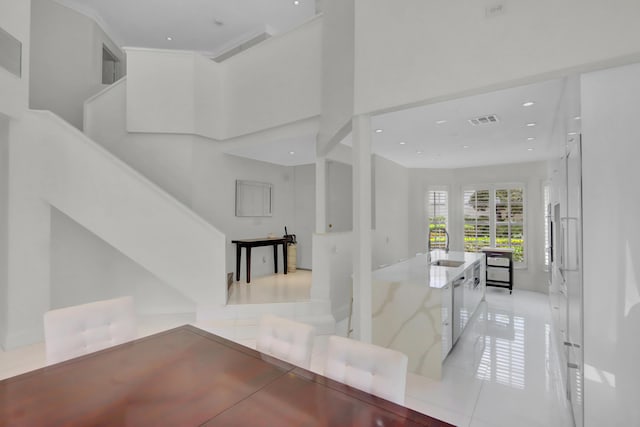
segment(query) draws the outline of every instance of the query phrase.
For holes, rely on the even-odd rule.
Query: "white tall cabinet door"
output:
[[[568,396],[571,402],[576,427],[583,427],[583,370],[583,318],[582,241],[582,189],[581,144],[579,136],[569,143],[566,159],[567,193],[567,215],[563,220],[563,227],[565,235],[564,254],[565,252],[563,272],[565,280],[567,296],[567,329],[565,345],[567,360],[567,380]]]
[[[584,344],[583,348],[584,368],[584,427],[617,426],[640,426],[640,229],[638,222],[640,215],[639,183],[640,179],[640,102],[640,64],[633,64],[585,74],[581,80],[581,111],[583,186],[583,260]]]

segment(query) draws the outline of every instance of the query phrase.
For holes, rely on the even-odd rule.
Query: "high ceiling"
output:
[[[409,168],[454,168],[544,160],[560,155],[550,142],[558,106],[564,86],[563,80],[555,80],[378,115],[372,118],[372,129],[382,129],[379,133],[372,133],[372,152]],[[288,31],[316,15],[316,0],[55,0],[96,19],[119,45],[142,47],[191,50],[215,56],[263,32],[274,34]],[[314,162],[314,138],[311,134],[266,144],[255,144],[235,147],[227,150],[231,154],[288,166]],[[498,120],[495,124],[472,126],[468,119],[495,114]],[[522,106],[527,101],[535,102],[529,106]],[[350,145],[350,136],[343,143]]]
[[[409,168],[455,168],[545,160],[562,154],[550,142],[564,86],[564,80],[560,79],[519,87],[379,115],[372,118],[372,149],[374,153]],[[471,125],[470,119],[494,114],[499,121],[492,124]],[[534,104],[525,106],[529,101]]]
[[[120,46],[191,50],[215,56],[259,34],[267,32],[272,35],[290,30],[316,15],[315,0],[298,0],[296,5],[293,0],[55,0],[60,3],[95,18]]]

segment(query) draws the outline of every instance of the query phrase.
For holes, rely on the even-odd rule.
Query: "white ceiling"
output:
[[[549,81],[382,114],[372,117],[372,152],[408,168],[458,168],[541,161],[561,156],[562,145],[551,143],[556,117],[564,118],[558,110],[565,83],[564,79]],[[224,151],[230,154],[286,166],[293,166],[315,162],[315,136],[308,134],[279,140],[259,140],[251,144],[231,145]],[[469,119],[490,114],[498,115],[499,123],[487,126],[471,126]],[[351,147],[351,134],[342,143]],[[530,106],[522,106],[527,101],[535,102]],[[534,127],[527,127],[527,123],[536,123]],[[580,123],[576,121],[575,126],[578,131]],[[376,133],[375,129],[382,129],[383,133]],[[442,119],[447,122],[438,124]]]
[[[262,142],[251,144],[233,144],[224,150],[225,153],[233,155],[276,164],[284,166],[294,166],[315,163],[316,143],[316,137],[312,134],[307,134],[294,137],[276,140],[269,142]]]
[[[561,155],[555,145],[551,144],[551,137],[565,81],[561,79],[519,87],[379,115],[372,118],[372,152],[409,168],[455,168],[545,160]],[[499,123],[485,126],[472,126],[468,119],[491,114],[498,115]],[[527,101],[536,102],[531,106],[522,106]],[[382,129],[383,133],[375,133],[375,129]],[[537,123],[529,128],[526,123]],[[437,124],[442,119],[445,123]],[[536,138],[530,141],[526,138]]]
[[[372,133],[372,152],[409,168],[454,168],[544,160],[561,155],[550,142],[556,114],[564,85],[563,79],[545,82],[378,115],[372,118],[372,129],[383,129],[383,133]],[[152,48],[192,50],[215,56],[264,31],[274,34],[287,31],[313,17],[316,12],[316,0],[299,0],[300,5],[295,5],[292,0],[55,0],[96,19],[115,40],[120,45]],[[226,151],[231,154],[288,166],[313,163],[315,159],[315,138],[308,134],[275,142],[239,146]],[[468,119],[489,114],[498,115],[500,123],[488,126],[471,126]],[[525,101],[534,101],[535,105],[528,107],[521,106]],[[536,122],[536,127],[526,127],[530,122]],[[527,141],[527,137],[535,137],[534,141]],[[351,145],[348,137],[343,143]],[[441,119],[447,123],[436,124]]]
[[[315,0],[299,0],[299,5],[294,5],[293,0],[55,0],[60,3],[79,11],[96,19],[120,46],[191,50],[213,56],[217,55],[265,31],[272,35],[287,31],[315,16]],[[216,21],[224,23],[219,25]]]

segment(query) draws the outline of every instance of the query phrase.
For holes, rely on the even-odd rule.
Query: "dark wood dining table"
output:
[[[241,345],[186,324],[174,329],[0,381],[0,426],[277,426],[451,426],[444,422],[273,358]]]

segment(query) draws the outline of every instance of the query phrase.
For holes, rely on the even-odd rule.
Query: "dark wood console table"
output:
[[[249,239],[233,240],[232,243],[236,244],[236,281],[240,281],[241,250],[244,247],[246,251],[246,282],[250,284],[251,266],[251,249],[254,247],[269,246],[273,246],[274,256],[274,272],[278,273],[278,266],[277,245],[283,245],[283,262],[284,274],[287,274],[287,244],[291,239],[283,237],[281,238],[263,238]]]

